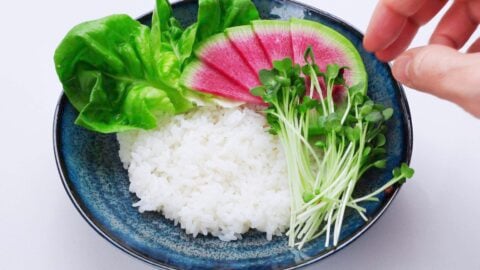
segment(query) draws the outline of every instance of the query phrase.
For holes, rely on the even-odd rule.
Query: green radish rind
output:
[[[197,73],[201,70],[202,66],[202,62],[196,59],[197,60],[194,60],[186,66],[181,75],[180,80],[181,84],[182,84],[186,87],[190,88],[193,84],[195,80]]]
[[[254,36],[254,32],[252,30],[252,26],[250,25],[245,25],[243,26],[238,26],[229,28],[225,30],[225,32],[228,38],[249,38],[253,36]]]
[[[214,35],[199,44],[197,48],[195,49],[194,54],[198,57],[196,58],[200,58],[207,52],[220,44],[229,42],[229,40],[225,33],[222,32]]]
[[[292,18],[290,21],[290,26],[291,32],[296,31],[311,29],[318,32],[312,34],[321,33],[322,38],[326,41],[328,41],[334,46],[341,49],[345,54],[347,59],[351,62],[351,66],[349,66],[350,71],[353,72],[352,77],[353,84],[351,85],[362,84],[363,92],[366,93],[368,86],[368,76],[362,59],[358,51],[354,45],[344,36],[335,30],[317,22],[307,20]]]
[[[271,31],[283,31],[287,30],[290,31],[290,21],[280,20],[255,20],[251,22],[253,29],[257,34],[261,32],[266,32],[266,34],[269,34],[273,32]]]

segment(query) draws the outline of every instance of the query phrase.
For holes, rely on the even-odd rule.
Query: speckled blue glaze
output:
[[[85,219],[97,232],[113,244],[133,256],[161,268],[172,269],[275,269],[296,268],[320,260],[347,245],[369,228],[384,211],[398,192],[399,186],[390,194],[379,196],[380,201],[365,204],[370,220],[366,223],[356,214],[351,211],[347,213],[339,246],[333,249],[324,249],[324,237],[309,244],[301,251],[288,248],[286,237],[276,237],[271,241],[266,240],[264,234],[254,231],[248,232],[241,241],[223,242],[215,238],[202,236],[194,238],[185,234],[180,228],[157,213],[147,213],[141,214],[131,205],[138,199],[128,191],[128,176],[121,163],[117,154],[119,146],[114,135],[102,135],[88,131],[73,124],[77,114],[64,95],[60,100],[55,114],[54,133],[54,145],[58,167],[64,186],[72,201]],[[409,162],[412,145],[412,133],[408,106],[402,89],[392,77],[389,66],[378,61],[373,55],[366,52],[361,45],[362,35],[347,24],[327,14],[294,2],[275,0],[254,0],[263,18],[287,19],[291,17],[297,17],[318,21],[335,29],[352,41],[361,54],[369,76],[369,95],[376,101],[394,108],[395,113],[389,124],[387,149],[389,154],[387,169],[372,171],[362,179],[356,191],[358,195],[366,193],[380,186],[389,179],[392,168],[402,162]],[[197,6],[196,2],[182,2],[174,6],[174,14],[185,26],[195,21]],[[147,15],[139,20],[145,23],[149,22],[151,16]]]

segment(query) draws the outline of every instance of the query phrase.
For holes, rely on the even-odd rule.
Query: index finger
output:
[[[397,39],[401,32],[407,22],[408,18],[418,12],[427,0],[380,0],[375,9],[365,35],[364,44],[365,49],[373,52],[381,50],[386,48]]]

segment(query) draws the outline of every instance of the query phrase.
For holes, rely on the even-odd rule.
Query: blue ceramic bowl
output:
[[[127,172],[123,168],[117,153],[119,148],[115,135],[104,135],[91,132],[73,124],[78,113],[62,94],[55,113],[54,132],[54,145],[57,164],[63,184],[74,205],[90,225],[103,237],[116,246],[132,256],[156,266],[167,269],[209,269],[213,268],[228,269],[277,269],[294,268],[307,265],[320,260],[346,246],[367,230],[384,212],[398,192],[399,187],[394,187],[393,192],[379,195],[379,202],[371,202],[364,205],[367,209],[368,222],[364,222],[356,213],[348,212],[342,228],[341,241],[336,248],[325,249],[323,236],[305,246],[301,251],[289,248],[286,237],[276,237],[271,241],[266,240],[264,234],[254,231],[247,232],[243,240],[232,242],[223,242],[210,236],[193,238],[158,213],[140,213],[131,205],[138,200],[128,189],[129,184]],[[364,194],[380,186],[390,178],[392,168],[403,162],[409,162],[412,146],[412,130],[408,106],[402,89],[392,76],[388,65],[380,62],[371,54],[366,52],[361,45],[362,34],[344,22],[328,14],[295,2],[274,0],[254,0],[263,18],[276,19],[287,19],[291,17],[299,17],[320,22],[335,29],[350,39],[360,52],[369,76],[369,85],[368,94],[376,101],[393,108],[396,112],[388,125],[388,164],[385,170],[372,171],[362,179],[356,191],[357,194]],[[188,1],[175,4],[173,9],[176,16],[185,26],[194,22],[197,10],[197,3]],[[147,15],[139,20],[147,25],[151,15]]]

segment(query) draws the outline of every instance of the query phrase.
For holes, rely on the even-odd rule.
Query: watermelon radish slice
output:
[[[276,21],[268,20],[252,22],[251,26],[244,26],[227,29],[225,33],[219,34],[210,38],[196,50],[195,54],[198,59],[189,64],[182,73],[181,83],[190,89],[240,101],[265,105],[261,99],[250,94],[249,89],[259,85],[258,72],[262,69],[271,69],[273,61],[290,57],[296,64],[305,65],[304,52],[310,45],[316,57],[315,61],[321,70],[325,70],[327,64],[336,64],[349,67],[344,72],[344,77],[348,86],[359,84],[366,90],[367,86],[367,74],[359,53],[350,41],[334,30],[316,22],[297,19],[292,19],[288,21]],[[336,87],[334,91],[335,100],[341,100],[345,93],[343,87]]]
[[[243,101],[255,104],[264,104],[261,98],[250,95],[249,89],[238,84],[201,61],[194,60],[183,71],[181,79],[182,84],[188,88],[197,90],[201,92],[212,94],[230,99]]]
[[[228,38],[243,57],[252,70],[257,74],[259,70],[264,69],[272,69],[272,62],[268,58],[258,38],[253,31],[252,27],[248,25],[249,26],[243,26],[233,27],[226,30],[226,34]]]
[[[267,53],[268,58],[270,63],[276,60],[281,60],[287,57],[293,58],[293,54],[290,31],[290,25],[289,21],[271,20],[259,20],[252,22],[252,26],[255,33],[259,39],[264,49]]]
[[[315,55],[315,61],[321,70],[325,70],[327,64],[335,63],[341,66],[346,66],[350,68],[344,71],[344,75],[347,85],[352,86],[362,82],[366,85],[367,79],[367,75],[362,61],[356,49],[350,41],[340,34],[332,29],[321,24],[311,21],[296,19],[292,19],[290,24],[294,58],[294,62],[301,65],[305,65],[304,57],[304,53],[308,46],[311,46]]]
[[[211,37],[198,48],[195,52],[196,56],[218,72],[229,78],[233,81],[243,86],[247,89],[250,89],[260,84],[258,77],[257,72],[249,66],[242,56],[232,44],[224,33],[222,33]]]

